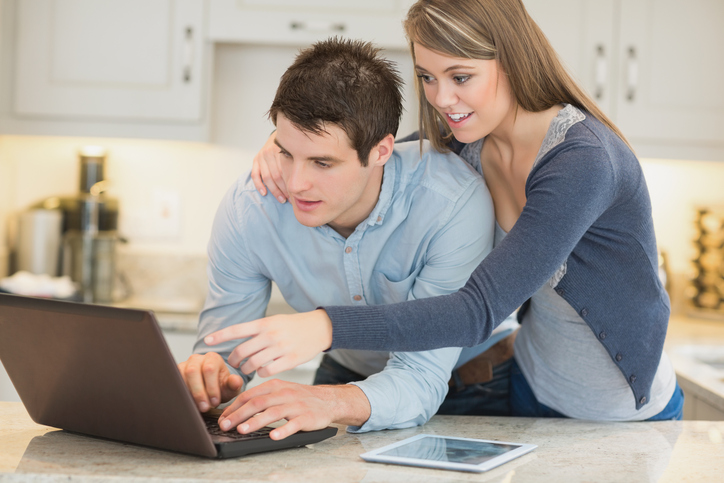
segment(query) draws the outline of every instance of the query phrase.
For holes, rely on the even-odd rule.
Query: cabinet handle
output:
[[[194,58],[193,29],[192,27],[186,27],[185,32],[183,55],[183,81],[187,83],[191,82],[191,75],[193,66]]]
[[[637,55],[635,47],[632,46],[628,48],[627,57],[628,57],[627,64],[627,82],[626,97],[628,101],[633,102],[635,99],[638,82],[638,64]]]
[[[600,44],[596,46],[595,71],[595,88],[594,95],[596,100],[601,100],[604,95],[607,78],[607,62],[604,45]]]
[[[340,33],[345,32],[347,26],[343,23],[316,21],[309,21],[305,22],[299,21],[292,21],[289,26],[291,30],[303,30],[311,32],[323,32]]]

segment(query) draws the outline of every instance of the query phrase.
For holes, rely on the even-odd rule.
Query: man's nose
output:
[[[311,185],[311,175],[308,168],[307,163],[294,161],[292,165],[289,177],[287,181],[287,187],[290,192],[298,193],[303,192],[309,189]]]

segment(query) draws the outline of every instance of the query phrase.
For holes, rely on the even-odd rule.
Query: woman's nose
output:
[[[437,87],[435,98],[435,103],[437,107],[442,108],[448,108],[453,106],[458,103],[458,99],[453,88],[444,84],[445,83],[440,83]]]

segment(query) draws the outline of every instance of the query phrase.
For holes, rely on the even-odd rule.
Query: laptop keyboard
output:
[[[270,433],[274,428],[268,426],[247,434],[242,434],[235,430],[225,431],[220,428],[217,420],[205,419],[207,430],[212,436],[221,436],[237,440],[243,440],[263,438],[268,438]]]

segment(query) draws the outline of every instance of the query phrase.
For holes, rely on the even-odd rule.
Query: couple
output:
[[[421,0],[412,7],[405,22],[418,78],[422,142],[393,144],[400,113],[399,78],[368,44],[327,40],[303,52],[283,77],[269,113],[277,128],[256,162],[253,179],[243,179],[229,191],[217,214],[209,247],[209,295],[201,316],[197,354],[179,366],[202,412],[234,397],[242,388],[242,372],[268,376],[293,367],[329,348],[315,382],[352,384],[311,386],[272,381],[242,393],[223,413],[220,426],[246,433],[282,418],[289,421],[271,433],[275,439],[338,422],[360,431],[422,424],[440,407],[449,414],[504,414],[608,420],[680,419],[684,399],[663,348],[670,301],[656,275],[656,249],[647,188],[638,162],[622,134],[566,74],[547,41],[518,0]],[[302,313],[259,320],[268,301],[270,280],[276,281],[289,304]],[[512,339],[500,323],[519,306],[515,356],[510,358]],[[289,194],[286,205],[256,192],[261,177],[275,195]],[[400,352],[389,354],[336,350],[341,348]]]

